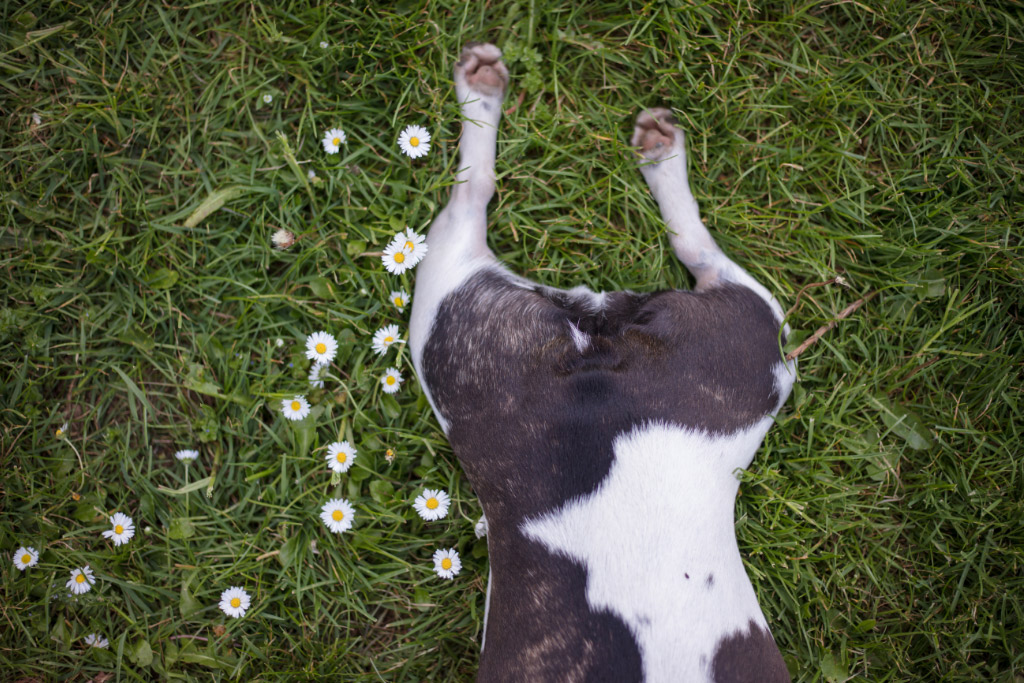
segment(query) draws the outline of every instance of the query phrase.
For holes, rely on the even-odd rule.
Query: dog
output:
[[[427,233],[428,252],[418,268],[408,340],[414,365],[432,407],[484,509],[490,564],[478,681],[769,682],[791,680],[742,564],[735,538],[733,508],[739,484],[736,471],[747,467],[793,385],[795,365],[784,360],[780,350],[788,331],[780,305],[765,288],[723,254],[703,224],[688,182],[683,132],[664,108],[639,113],[633,137],[641,172],[661,210],[674,252],[696,279],[693,291],[595,293],[584,287],[565,290],[538,285],[505,269],[486,244],[486,206],[494,193],[497,132],[509,77],[498,48],[489,44],[467,44],[453,72],[463,119],[457,184]]]

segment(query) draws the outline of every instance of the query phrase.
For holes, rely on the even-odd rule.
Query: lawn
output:
[[[392,5],[212,2],[5,3],[2,9],[0,291],[0,547],[7,557],[0,573],[0,678],[5,680],[298,679],[326,674],[343,681],[470,680],[478,655],[487,571],[486,543],[473,534],[481,509],[429,409],[402,344],[381,357],[370,348],[373,332],[392,323],[406,336],[409,313],[389,301],[392,290],[414,291],[415,270],[392,276],[379,255],[398,229],[424,231],[448,197],[461,127],[450,72],[464,42],[488,39],[503,48],[513,78],[498,150],[498,192],[490,207],[490,245],[513,269],[548,285],[646,289],[690,286],[627,145],[640,107],[670,105],[688,132],[691,181],[706,221],[722,248],[781,299],[794,332],[791,351],[824,325],[836,324],[800,354],[800,380],[740,487],[736,531],[755,590],[796,681],[1024,681],[1024,458],[1021,215],[1024,196],[1024,11],[1019,3],[613,3],[405,1]],[[340,346],[321,389],[309,386],[305,337],[322,329]],[[346,498],[356,510],[353,529],[333,535],[319,519],[320,507],[330,498]],[[411,503],[424,488],[445,489],[453,504],[443,520],[422,521]],[[407,125],[422,125],[432,134],[430,154],[410,160],[396,143]],[[324,460],[327,445],[344,439],[359,451],[349,471],[332,474]],[[133,517],[136,536],[119,547],[101,535],[115,511]],[[435,575],[431,556],[445,547],[459,551],[463,570],[450,582]],[[221,592],[244,587],[252,603],[241,619],[218,610]],[[283,419],[281,399],[304,393],[313,410],[302,422]],[[68,596],[70,571],[88,564],[96,576],[92,591]],[[40,550],[38,564],[21,572],[10,560],[20,545]],[[338,154],[326,154],[319,140],[334,126],[348,135]],[[378,380],[392,366],[407,380],[391,396]],[[275,249],[270,237],[282,228],[297,237],[289,248]],[[200,452],[189,465],[173,457],[182,448]],[[107,649],[86,646],[93,632],[110,640]]]

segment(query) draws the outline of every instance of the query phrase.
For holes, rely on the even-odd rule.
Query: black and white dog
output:
[[[487,522],[490,570],[479,681],[608,681],[612,682],[783,681],[790,679],[743,567],[735,538],[733,512],[738,485],[736,470],[747,467],[792,386],[796,368],[779,353],[785,334],[782,309],[768,291],[722,253],[704,226],[689,187],[683,135],[663,109],[640,113],[632,142],[642,156],[641,171],[661,209],[674,251],[697,280],[693,291],[595,293],[584,287],[562,290],[537,285],[504,269],[486,244],[486,207],[495,189],[496,138],[509,74],[495,45],[467,45],[453,73],[464,120],[458,184],[428,232],[429,252],[418,269],[410,331],[413,361],[439,421],[482,503]]]

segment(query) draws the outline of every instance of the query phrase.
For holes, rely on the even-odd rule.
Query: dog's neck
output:
[[[748,465],[772,420],[768,418],[726,438],[666,425],[646,425],[616,439],[613,468],[593,493],[569,501],[547,514],[521,522],[516,529],[500,517],[489,521],[491,542],[498,555],[492,558],[493,601],[489,606],[489,623],[502,623],[502,629],[489,634],[487,646],[505,651],[506,645],[495,640],[516,631],[506,627],[511,619],[531,620],[531,603],[543,617],[550,620],[552,601],[561,604],[555,618],[567,624],[605,610],[625,623],[637,643],[646,681],[703,680],[708,674],[722,641],[731,637],[758,637],[766,625],[734,540],[733,511],[738,482],[735,471]],[[543,545],[548,554],[506,557],[498,548],[521,548],[517,535]],[[552,594],[557,590],[585,594],[586,612],[580,615],[565,614],[572,603]],[[507,584],[527,587],[523,592],[502,590]]]

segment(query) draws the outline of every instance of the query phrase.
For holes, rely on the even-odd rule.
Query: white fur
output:
[[[550,551],[582,563],[588,575],[586,597],[593,610],[609,610],[622,618],[637,638],[647,683],[710,680],[710,667],[718,641],[738,631],[746,633],[750,621],[768,628],[742,562],[735,539],[733,509],[739,483],[734,470],[747,468],[773,419],[767,417],[745,430],[725,437],[662,424],[650,424],[618,437],[614,444],[615,458],[610,473],[592,495],[571,501],[548,515],[525,522],[521,529],[526,536],[545,545]],[[706,585],[708,575],[713,575],[713,585]]]
[[[502,94],[485,94],[473,91],[467,82],[464,68],[458,66],[455,71],[456,90],[464,120],[460,151],[460,165],[449,203],[433,222],[427,235],[428,252],[418,267],[411,318],[409,343],[412,359],[417,372],[422,379],[422,354],[441,301],[481,268],[497,265],[497,259],[486,244],[486,206],[494,192],[497,128],[501,115]],[[425,382],[420,383],[443,429],[447,433],[448,425],[438,411]],[[494,46],[481,46],[480,50],[500,54]]]
[[[590,343],[589,335],[581,331],[575,323],[568,321],[571,338],[578,352],[583,353],[588,347]]]
[[[723,282],[730,282],[746,286],[760,296],[771,308],[778,322],[782,322],[785,315],[781,306],[768,290],[722,252],[701,219],[698,204],[691,191],[688,179],[683,131],[676,129],[672,147],[665,152],[662,160],[644,164],[640,168],[658,204],[668,229],[668,236],[677,256],[697,279],[697,290]],[[790,333],[787,325],[784,333]]]

